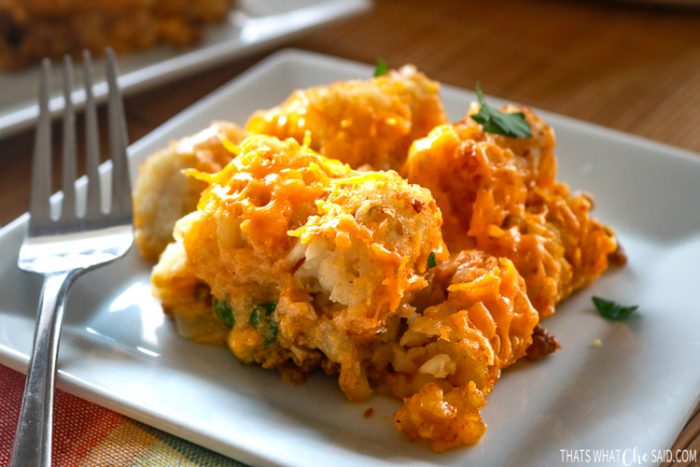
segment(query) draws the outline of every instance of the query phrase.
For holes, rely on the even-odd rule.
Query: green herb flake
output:
[[[501,135],[514,138],[528,138],[532,136],[532,131],[530,126],[522,112],[510,113],[503,112],[494,107],[488,105],[478,83],[477,82],[476,92],[480,105],[480,109],[478,113],[470,116],[475,121],[481,124],[484,130],[489,133]]]
[[[271,316],[271,315],[274,311],[276,308],[277,304],[276,300],[271,302],[267,302],[259,304],[258,306],[262,308],[265,312],[266,316]]]
[[[638,305],[628,306],[624,306],[610,300],[595,296],[593,296],[592,300],[599,313],[605,318],[611,320],[623,320],[630,316],[634,311],[638,309]]]
[[[389,71],[389,67],[388,63],[384,60],[382,59],[378,59],[376,65],[373,75],[375,77],[379,77],[385,74]]]
[[[264,344],[269,345],[275,342],[277,338],[278,330],[278,323],[273,320],[269,320],[263,334],[264,338]]]
[[[429,269],[435,267],[437,264],[435,251],[431,251],[427,259],[427,268]]]
[[[233,310],[228,302],[222,300],[214,299],[214,306],[213,310],[215,315],[228,327],[231,328],[234,326],[235,322],[233,314]]]
[[[248,322],[249,324],[258,328],[260,333],[263,337],[265,345],[270,345],[276,341],[278,333],[278,323],[274,320],[273,315],[277,305],[276,300],[271,302],[266,302],[255,305],[251,311]]]
[[[251,325],[256,326],[259,324],[260,320],[260,315],[259,310],[260,310],[258,306],[255,306],[252,310],[250,315],[249,318],[248,323]]]

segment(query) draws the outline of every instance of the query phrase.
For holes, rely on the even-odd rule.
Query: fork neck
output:
[[[46,274],[40,297],[31,357],[28,368],[24,397],[20,411],[20,417],[10,465],[14,467],[27,466],[51,466],[53,399],[55,383],[55,372],[61,324],[67,293],[72,282],[83,271],[75,270],[50,274]]]

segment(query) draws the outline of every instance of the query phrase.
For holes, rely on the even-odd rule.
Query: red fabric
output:
[[[129,420],[125,417],[59,390],[55,394],[52,455],[54,465],[79,465],[89,451],[119,425]],[[9,464],[10,453],[18,420],[25,379],[23,375],[0,364],[0,466],[5,466]]]

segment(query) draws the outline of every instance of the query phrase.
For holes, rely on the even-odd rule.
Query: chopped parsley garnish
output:
[[[522,112],[509,113],[503,112],[494,107],[488,105],[478,83],[477,82],[476,92],[480,105],[480,109],[478,113],[470,116],[475,121],[481,124],[483,128],[486,132],[514,138],[527,138],[532,136],[532,131],[530,126]]]
[[[214,299],[214,306],[213,310],[216,316],[227,326],[231,329],[233,327],[235,322],[232,309],[228,302],[216,299]]]
[[[435,267],[437,264],[436,259],[436,255],[434,251],[431,251],[427,259],[427,268],[429,269]]]
[[[264,335],[264,344],[269,345],[275,342],[278,332],[278,325],[276,321],[270,320],[266,328]]]
[[[381,76],[385,74],[389,71],[389,66],[387,62],[382,59],[378,59],[376,65],[373,76],[377,77]]]
[[[592,300],[599,313],[605,318],[611,320],[623,320],[630,316],[634,311],[638,309],[638,305],[628,306],[624,306],[610,300],[595,296],[593,296]]]
[[[273,318],[273,314],[277,306],[277,302],[265,302],[254,306],[249,317],[248,323],[253,326],[258,327],[262,336],[263,336],[265,345],[270,345],[276,340],[278,332],[278,323]]]
[[[259,310],[261,310],[256,305],[252,310],[250,315],[249,318],[248,323],[253,326],[257,326],[259,324],[260,320]]]

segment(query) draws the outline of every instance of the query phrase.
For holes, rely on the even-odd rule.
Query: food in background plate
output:
[[[555,182],[554,131],[528,109],[512,106],[500,110],[487,107],[482,95],[463,122],[447,125],[437,85],[410,66],[368,80],[340,82],[295,92],[280,107],[254,113],[246,127],[247,136],[237,127],[221,123],[197,137],[177,143],[145,163],[134,200],[140,223],[142,252],[153,258],[170,236],[169,228],[177,213],[184,215],[174,226],[174,239],[162,254],[151,275],[154,292],[183,335],[197,342],[226,345],[240,361],[278,369],[284,378],[297,381],[317,368],[339,376],[339,386],[350,400],[364,400],[375,390],[404,400],[394,417],[394,426],[411,439],[427,441],[435,451],[476,443],[486,429],[479,412],[503,370],[523,357],[536,360],[558,349],[556,339],[539,325],[540,318],[552,313],[556,303],[596,278],[609,266],[608,258],[623,258],[612,230],[590,217],[592,202],[588,195],[571,193],[566,185]],[[201,154],[218,154],[217,166],[201,164]],[[174,207],[161,217],[156,200],[163,199]],[[194,141],[207,141],[200,150],[191,149]],[[191,180],[174,176],[183,167]],[[177,179],[177,189],[168,194],[171,179]],[[203,189],[195,211],[192,203]]]
[[[79,54],[84,48],[100,55],[108,45],[119,53],[140,50],[159,44],[166,44],[181,47],[193,44],[200,39],[202,29],[208,24],[224,21],[233,4],[233,0],[200,0],[193,2],[182,0],[60,0],[3,0],[0,4],[0,68],[12,69],[25,67],[45,57],[55,58],[67,54]]]

